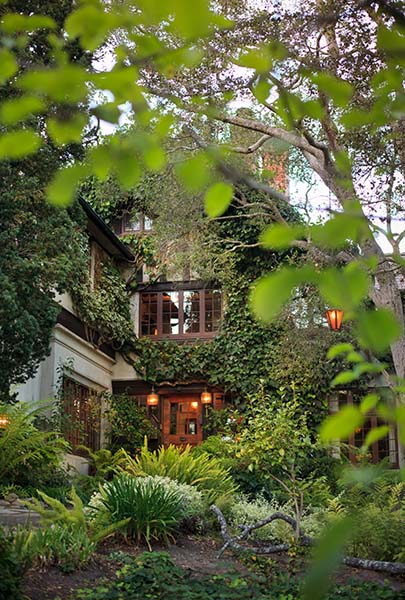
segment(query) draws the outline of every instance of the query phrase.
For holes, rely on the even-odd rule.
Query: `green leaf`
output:
[[[53,179],[47,187],[47,196],[50,203],[59,207],[67,207],[73,200],[75,192],[79,184],[80,180],[91,174],[88,165],[76,164],[57,171]]]
[[[363,445],[366,449],[367,448],[377,441],[383,438],[389,433],[390,429],[388,425],[382,425],[372,429],[368,432]]]
[[[23,15],[16,13],[9,13],[3,16],[0,28],[8,34],[12,34],[18,32],[30,32],[39,29],[55,29],[57,26],[55,21],[48,16],[42,15]]]
[[[362,400],[360,406],[360,412],[364,415],[365,415],[371,410],[375,408],[379,401],[379,397],[378,394],[374,393],[370,393],[365,396]]]
[[[210,14],[209,5],[207,0],[194,0],[191,9],[189,0],[172,0],[174,11],[172,22],[170,29],[178,33],[185,38],[192,38],[204,36],[209,32],[211,23],[213,22],[213,15]]]
[[[320,429],[320,437],[322,441],[329,442],[338,439],[347,439],[354,431],[354,430],[362,425],[365,420],[358,407],[348,405],[343,407],[338,413],[331,415],[325,419]]]
[[[349,215],[345,213],[340,213],[331,218],[324,224],[320,225],[316,225],[311,228],[311,233],[313,241],[318,245],[329,248],[334,248],[338,249],[347,245],[349,241],[359,242],[371,235],[366,221],[362,215],[357,216]]]
[[[0,105],[0,121],[8,125],[14,124],[20,121],[24,120],[33,115],[43,112],[45,109],[45,103],[40,99],[34,96],[26,95],[16,99],[7,101]]]
[[[0,135],[0,159],[6,158],[17,159],[33,153],[38,150],[41,145],[41,140],[37,133],[32,130],[23,130],[10,132]]]
[[[348,343],[340,343],[342,344],[337,344],[333,346],[328,350],[327,354],[327,358],[329,359],[333,359],[342,354],[351,352],[354,349],[352,344]]]
[[[263,47],[261,48],[253,49],[241,54],[237,62],[238,65],[249,68],[255,69],[259,73],[267,73],[271,70],[272,66],[272,58],[267,47]]]
[[[350,311],[358,307],[367,296],[370,283],[369,278],[366,272],[359,263],[352,262],[343,269],[327,269],[321,272],[319,279],[319,289],[326,302],[332,306],[346,311]]]
[[[334,102],[338,106],[346,106],[353,96],[354,90],[353,86],[348,82],[333,76],[327,73],[318,73],[310,76],[310,78],[318,87],[322,91],[326,93]]]
[[[5,48],[0,50],[0,85],[6,82],[18,71],[18,65],[16,60],[12,52]]]
[[[102,5],[88,4],[79,8],[67,17],[65,27],[68,34],[71,38],[80,38],[81,45],[86,49],[90,51],[95,51],[104,42],[111,31],[120,25],[121,20],[118,14],[112,11],[106,11]]]
[[[339,565],[343,556],[345,547],[349,540],[353,530],[354,522],[351,517],[345,517],[335,522],[326,529],[315,548],[314,562],[304,584],[303,595],[303,600],[320,600],[325,597],[325,593],[333,582],[332,574]]]
[[[83,129],[87,123],[87,119],[85,115],[80,113],[77,113],[68,120],[64,121],[54,118],[50,118],[47,123],[48,131],[50,135],[57,145],[62,146],[69,143],[75,142],[79,143],[82,138]]]
[[[212,184],[206,193],[204,202],[207,215],[212,218],[222,215],[228,208],[233,198],[233,186],[222,182]]]
[[[204,153],[199,153],[176,166],[176,173],[188,192],[198,192],[206,185],[207,185],[210,179],[210,173],[208,169],[207,159]]]
[[[97,106],[92,109],[92,113],[98,118],[107,122],[117,124],[121,115],[121,111],[115,102],[107,102],[107,103]]]
[[[31,91],[48,96],[54,100],[64,103],[70,103],[75,104],[83,100],[87,97],[88,91],[87,84],[88,76],[85,70],[81,67],[77,65],[67,65],[53,69],[47,69],[27,72],[19,78],[17,83],[19,88],[26,91]]]
[[[400,335],[400,326],[393,314],[387,309],[379,309],[362,312],[359,316],[357,326],[357,335],[361,346],[370,350],[376,353],[384,352]]]
[[[342,371],[332,380],[331,385],[332,386],[344,385],[348,383],[350,383],[358,379],[358,374],[354,371]]]
[[[268,249],[281,249],[288,248],[291,242],[301,238],[304,232],[304,228],[301,226],[291,226],[279,224],[275,224],[267,228],[261,235],[260,240],[264,247]]]
[[[109,148],[107,145],[98,145],[90,149],[89,156],[89,160],[92,166],[92,170],[97,177],[101,180],[105,180],[111,170],[111,156]]]
[[[397,27],[394,26],[390,29],[384,26],[380,26],[378,30],[377,39],[378,46],[383,49],[384,49],[389,58],[399,62],[399,64],[404,65],[405,61],[404,55],[405,49],[405,37],[404,32]]]
[[[256,317],[266,322],[271,322],[278,314],[285,303],[289,300],[292,290],[305,282],[315,282],[317,278],[317,274],[314,268],[310,267],[304,267],[299,269],[285,268],[277,272],[268,275],[258,280],[252,290],[250,300],[253,311]]]
[[[272,87],[269,83],[269,82],[264,79],[260,79],[256,85],[255,84],[252,90],[254,95],[258,101],[262,103],[265,102],[268,98]]]

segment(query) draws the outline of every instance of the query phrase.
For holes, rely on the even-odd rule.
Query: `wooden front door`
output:
[[[163,398],[163,430],[162,443],[166,446],[170,444],[181,445],[196,445],[202,442],[202,415],[200,395],[191,395],[184,396],[168,396]]]

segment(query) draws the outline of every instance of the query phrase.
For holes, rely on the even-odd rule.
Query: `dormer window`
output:
[[[117,235],[140,233],[151,231],[153,224],[152,219],[143,213],[133,213],[125,212],[120,219],[117,219],[114,225],[114,229]]]

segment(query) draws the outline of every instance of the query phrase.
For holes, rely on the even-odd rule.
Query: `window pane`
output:
[[[153,221],[149,217],[145,215],[144,218],[144,229],[149,231],[150,230],[152,229],[153,225]]]
[[[141,335],[158,335],[157,320],[157,293],[146,293],[141,295]]]
[[[200,293],[197,291],[184,291],[183,296],[184,325],[184,333],[200,333]]]
[[[221,292],[220,290],[205,290],[205,331],[206,333],[218,331],[220,326],[222,309]]]
[[[163,292],[162,313],[162,322],[163,334],[179,334],[179,292]]]

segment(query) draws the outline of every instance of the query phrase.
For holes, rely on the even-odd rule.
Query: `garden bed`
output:
[[[100,584],[103,579],[113,580],[119,564],[109,558],[112,552],[123,552],[136,556],[147,550],[146,546],[135,546],[109,540],[100,545],[99,549],[91,563],[86,568],[67,574],[63,573],[54,566],[43,570],[33,569],[25,575],[23,590],[29,600],[67,600],[74,599],[76,591],[83,588],[92,588]],[[191,572],[193,576],[198,577],[225,574],[236,571],[243,575],[249,575],[250,569],[256,569],[257,559],[248,559],[241,562],[229,551],[220,559],[215,558],[221,546],[221,541],[210,538],[187,535],[178,538],[177,544],[170,544],[168,548],[156,545],[153,550],[167,550],[176,565]],[[398,600],[405,594],[405,577],[388,577],[378,573],[345,567],[341,567],[336,579],[337,583],[344,584],[353,579],[363,582],[372,582],[382,585],[387,585],[398,592]],[[260,561],[267,561],[274,573],[304,572],[305,566],[303,561],[295,561],[285,553]]]

